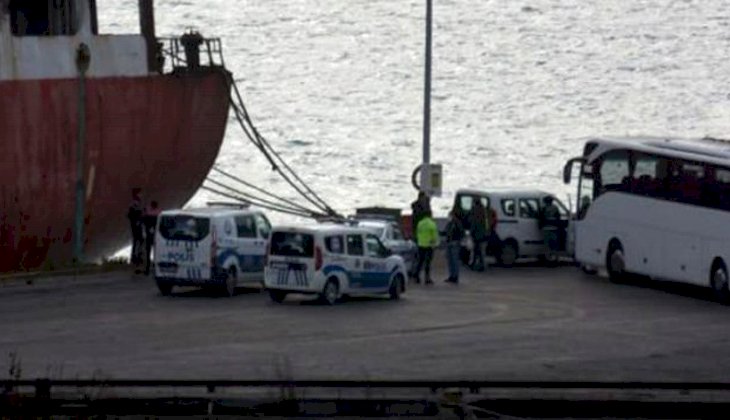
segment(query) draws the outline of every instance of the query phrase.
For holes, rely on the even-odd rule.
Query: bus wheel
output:
[[[625,279],[625,262],[623,250],[621,244],[617,241],[612,241],[609,245],[606,262],[606,268],[609,278],[612,282],[619,283]]]
[[[286,297],[287,293],[283,291],[279,290],[274,290],[270,289],[269,291],[269,295],[271,300],[276,303],[282,303]]]
[[[518,254],[518,250],[516,242],[512,239],[508,239],[502,244],[499,256],[499,261],[503,266],[507,267],[511,267],[515,262],[517,258]]]
[[[395,276],[395,277],[391,283],[389,290],[389,296],[391,300],[396,300],[400,299],[400,294],[403,288],[403,277],[399,274]]]
[[[721,303],[727,304],[730,300],[730,292],[728,288],[728,278],[727,271],[723,262],[718,260],[713,266],[711,277],[711,284],[716,300]]]
[[[320,296],[321,301],[329,305],[334,305],[337,301],[339,293],[339,286],[337,281],[333,279],[329,279],[326,283]]]
[[[232,266],[228,271],[226,275],[225,282],[225,287],[224,291],[227,297],[231,297],[235,295],[236,288],[237,284],[237,280],[236,269]]]

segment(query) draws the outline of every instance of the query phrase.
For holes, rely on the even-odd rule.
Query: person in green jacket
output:
[[[433,284],[430,273],[430,269],[434,248],[439,244],[439,238],[438,229],[436,224],[432,217],[432,211],[429,209],[424,212],[424,216],[419,222],[416,228],[416,240],[418,247],[418,260],[416,268],[414,272],[415,282],[420,284],[420,273],[423,268],[425,275],[425,284],[429,285]]]

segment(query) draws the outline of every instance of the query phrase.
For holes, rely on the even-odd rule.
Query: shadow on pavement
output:
[[[212,287],[208,288],[200,288],[187,287],[183,288],[175,288],[169,297],[180,298],[212,298],[231,299],[221,289]],[[247,287],[242,287],[238,286],[234,294],[234,297],[248,295],[258,295],[263,292],[263,288]]]

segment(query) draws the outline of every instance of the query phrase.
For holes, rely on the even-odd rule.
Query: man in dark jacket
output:
[[[449,276],[444,282],[458,284],[460,259],[459,258],[459,254],[462,240],[465,234],[464,227],[454,211],[452,210],[449,214],[449,220],[445,230],[445,236],[447,248],[447,257]]]
[[[470,232],[472,236],[474,247],[474,259],[472,268],[475,270],[482,271],[485,269],[484,253],[484,246],[487,240],[487,211],[480,199],[475,201],[471,210],[470,219]]]
[[[151,264],[151,251],[154,245],[154,242],[157,222],[160,211],[157,201],[152,200],[144,215],[145,239],[145,262],[146,260],[145,274],[149,275]]]
[[[546,250],[546,256],[548,260],[553,260],[558,249],[558,242],[561,216],[558,207],[555,205],[552,197],[546,196],[543,200],[543,207],[540,214],[539,221],[539,225],[542,231]]]
[[[417,200],[411,203],[412,217],[412,237],[415,242],[416,238],[416,231],[418,224],[423,218],[427,212],[431,210],[430,205],[430,201],[428,195],[424,192],[420,190]]]
[[[130,227],[132,235],[132,246],[130,262],[135,266],[135,272],[139,274],[142,261],[142,255],[144,243],[144,238],[143,209],[141,198],[141,188],[134,188],[132,191],[132,201],[128,209],[127,217],[130,222]]]

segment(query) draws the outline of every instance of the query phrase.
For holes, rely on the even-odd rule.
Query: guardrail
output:
[[[203,67],[225,67],[224,59],[222,49],[222,43],[220,38],[205,38],[198,33],[190,31],[179,37],[172,37],[158,38],[158,70],[162,73],[167,73],[182,70],[191,70]]]
[[[596,382],[574,381],[423,381],[401,380],[365,381],[345,380],[60,380],[38,379],[34,380],[0,380],[0,413],[19,416],[54,415],[85,416],[104,414],[122,415],[131,414],[159,415],[224,414],[268,416],[357,416],[382,417],[411,416],[441,418],[447,411],[462,418],[494,417],[501,415],[529,417],[558,417],[675,418],[712,416],[730,410],[730,382]],[[223,389],[231,388],[268,389],[280,390],[279,397],[255,393],[235,397],[232,393],[213,395]],[[198,388],[208,395],[184,396],[180,389]],[[415,394],[397,394],[394,389],[426,390],[431,395]],[[123,395],[115,389],[143,390],[134,394]],[[364,396],[345,392],[346,388],[364,390]],[[324,397],[305,390],[328,389]],[[547,390],[565,390],[563,394],[550,396]],[[56,388],[66,388],[66,392],[52,392]],[[661,392],[674,392],[660,398]],[[171,388],[166,394],[159,388]],[[26,392],[30,389],[35,391],[31,396]],[[530,391],[521,396],[518,391]],[[462,394],[464,389],[472,396]]]

